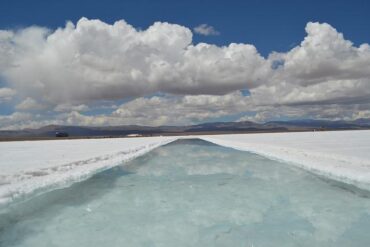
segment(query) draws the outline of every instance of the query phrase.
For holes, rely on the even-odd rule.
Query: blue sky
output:
[[[367,69],[370,64],[370,53],[367,45],[370,39],[370,1],[363,0],[347,1],[305,1],[301,0],[271,1],[264,0],[242,1],[111,1],[70,1],[15,1],[3,0],[1,4],[0,25],[0,57],[0,128],[34,127],[51,123],[83,125],[88,124],[103,125],[136,124],[148,125],[196,123],[210,121],[248,120],[257,121],[304,118],[329,119],[352,119],[370,116],[370,103],[367,99],[370,94],[370,76]],[[213,31],[213,35],[201,35],[203,28]],[[168,110],[169,105],[176,108],[178,115]],[[113,25],[118,20],[124,20],[127,24]],[[66,26],[66,21],[71,21],[74,25]]]
[[[194,42],[205,42],[220,45],[226,45],[232,42],[250,43],[255,45],[260,53],[266,56],[272,51],[286,51],[301,41],[305,34],[304,29],[307,22],[312,21],[325,22],[329,23],[341,32],[345,33],[345,36],[356,44],[366,43],[370,40],[369,22],[370,24],[370,1],[364,0],[338,0],[332,1],[308,0],[286,0],[282,1],[266,0],[233,0],[229,1],[193,0],[182,1],[160,0],[153,1],[147,0],[121,1],[113,0],[100,1],[94,0],[65,0],[61,1],[53,0],[41,0],[28,1],[2,0],[0,20],[0,28],[5,29],[36,25],[56,28],[64,25],[66,20],[77,21],[83,16],[92,19],[96,18],[109,23],[122,19],[136,27],[146,28],[156,21],[163,21],[183,25],[191,28],[203,23],[210,24],[220,31],[222,35],[209,37],[195,36]]]

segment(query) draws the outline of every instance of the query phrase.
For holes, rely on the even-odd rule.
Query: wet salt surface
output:
[[[181,140],[159,148],[124,165],[102,172],[87,180],[67,188],[50,192],[23,203],[12,206],[7,213],[0,215],[0,246],[370,246],[370,204],[369,193],[318,177],[295,167],[267,159],[261,156],[214,145],[200,140]]]

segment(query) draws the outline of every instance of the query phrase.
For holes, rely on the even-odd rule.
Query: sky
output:
[[[194,124],[213,121],[249,121],[264,122],[274,120],[305,119],[351,120],[370,117],[370,49],[368,44],[370,39],[370,2],[365,0],[345,1],[304,1],[300,0],[272,1],[263,0],[247,1],[143,1],[93,1],[15,1],[1,0],[0,19],[0,129],[36,128],[47,124],[88,125],[173,125]]]

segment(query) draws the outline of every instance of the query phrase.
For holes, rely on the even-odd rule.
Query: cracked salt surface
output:
[[[181,140],[158,148],[124,165],[104,171],[83,182],[75,184],[68,188],[57,190],[42,195],[23,203],[12,205],[7,212],[0,215],[0,246],[334,246],[370,246],[370,237],[367,232],[370,227],[370,201],[368,193],[313,175],[293,166],[270,160],[258,155],[226,148],[198,140]]]

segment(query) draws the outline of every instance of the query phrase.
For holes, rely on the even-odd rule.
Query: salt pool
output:
[[[0,246],[244,246],[370,246],[370,201],[368,192],[355,189],[314,175],[290,165],[270,160],[261,156],[215,145],[199,140],[181,140],[158,148],[149,153],[121,166],[102,172],[83,182],[77,183],[68,188],[52,191],[23,203],[11,206],[7,212],[0,215]]]

